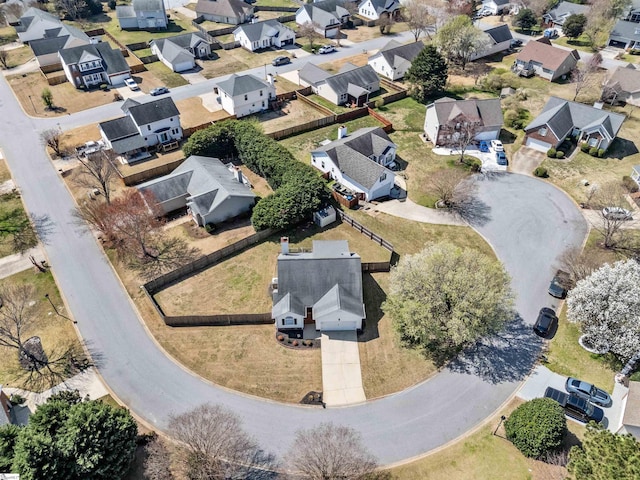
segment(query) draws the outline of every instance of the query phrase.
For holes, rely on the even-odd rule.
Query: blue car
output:
[[[480,141],[479,144],[479,148],[480,152],[484,152],[487,153],[490,151],[489,148],[489,143],[485,141]]]
[[[496,152],[496,160],[498,165],[506,166],[508,163],[507,158],[504,152]]]

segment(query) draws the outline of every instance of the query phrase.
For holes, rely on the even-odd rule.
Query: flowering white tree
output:
[[[575,288],[570,291],[568,297],[568,320],[580,324],[586,343],[601,351],[610,351],[626,362],[640,350],[640,264],[633,259],[604,265],[586,278],[578,282]]]

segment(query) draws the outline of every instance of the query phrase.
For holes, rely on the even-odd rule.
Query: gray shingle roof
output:
[[[276,20],[272,19],[254,23],[241,25],[233,32],[234,36],[238,32],[242,31],[252,43],[264,37],[277,37],[280,33],[288,28]]]
[[[20,24],[15,27],[16,31],[20,33],[28,30],[33,23],[37,23],[38,21],[57,22],[61,23],[60,18],[47,12],[34,7],[30,7],[20,18]]]
[[[313,307],[314,316],[329,313],[339,309],[350,312],[363,318],[365,314],[363,306],[361,260],[359,255],[349,252],[347,240],[339,241],[313,241],[312,253],[278,255],[278,290],[273,299],[274,307],[272,311],[274,316],[291,311],[305,316],[304,307]]]
[[[360,129],[344,138],[331,142],[311,152],[325,152],[344,174],[367,189],[373,186],[383,173],[390,171],[370,158],[371,155],[380,156],[395,145],[380,127],[369,127]]]
[[[208,43],[206,39],[202,33],[198,32],[192,32],[188,33],[159,39],[154,39],[149,43],[154,44],[162,51],[164,44],[168,42],[172,43],[181,48],[186,49],[193,48],[201,42]]]
[[[388,43],[375,55],[371,57],[382,55],[390,66],[398,68],[399,67],[406,62],[411,63],[423,49],[424,45],[422,41],[420,41],[402,45],[393,40]]]
[[[563,25],[565,20],[570,16],[576,14],[580,14],[587,15],[590,9],[590,5],[585,5],[569,2],[563,1],[558,4],[555,8],[551,9],[548,13],[544,15],[546,19],[547,18],[552,19],[556,24]]]
[[[611,37],[620,37],[629,40],[640,41],[640,24],[638,23],[620,20],[614,26],[610,34]]]
[[[116,154],[124,154],[135,150],[140,149],[147,147],[146,142],[143,137],[139,134],[135,134],[135,135],[117,140],[111,141],[112,149]]]
[[[488,34],[495,43],[497,44],[514,39],[509,28],[506,24],[504,24],[485,30],[484,29],[484,33]]]
[[[84,45],[61,50],[60,49],[59,54],[63,60],[67,65],[77,64],[82,59],[83,55],[91,55],[102,59],[104,69],[108,74],[112,74],[130,71],[130,69],[120,50],[111,48],[110,44],[106,42]]]
[[[48,38],[33,40],[28,43],[36,57],[53,53],[57,52],[65,47],[70,37],[67,35],[58,37],[54,38]]]
[[[270,85],[266,82],[250,74],[240,75],[233,74],[226,80],[222,81],[217,84],[217,87],[228,95],[232,97],[245,94],[266,88],[270,88]]]
[[[179,115],[179,112],[171,97],[167,97],[136,105],[129,106],[128,112],[138,126],[147,124],[164,119]]]
[[[207,14],[225,17],[232,17],[237,18],[243,15],[247,15],[253,12],[253,7],[242,0],[198,0],[196,7],[196,12],[198,15]]]
[[[118,19],[131,18],[136,18],[136,12],[134,9],[132,5],[126,5],[124,6],[116,6],[116,15]]]
[[[138,188],[142,191],[150,191],[160,203],[174,198],[183,197],[194,213],[204,216],[213,211],[223,202],[232,197],[238,197],[255,198],[255,194],[245,184],[238,182],[234,174],[219,159],[199,156],[191,156],[170,174],[142,184]]]
[[[384,12],[394,12],[400,8],[400,4],[399,4],[398,0],[371,0],[371,2],[378,15]],[[359,7],[363,4],[369,0],[364,0],[360,2]]]
[[[129,116],[119,118],[99,123],[99,127],[105,134],[107,138],[112,142],[116,140],[131,136],[139,133],[135,124]]]
[[[182,62],[195,59],[195,55],[185,48],[171,41],[171,39],[160,39],[150,42],[156,45],[160,52],[160,56],[173,65]]]
[[[610,78],[606,84],[608,87],[613,88],[620,92],[634,93],[640,91],[640,70],[636,70],[635,68],[618,67]]]
[[[574,127],[581,130],[600,125],[604,127],[610,137],[614,138],[619,131],[625,118],[623,115],[607,111],[579,103],[569,101],[556,97],[550,97],[539,116],[534,119],[530,124],[525,127],[525,131],[529,131],[547,125],[554,133],[558,139],[562,139],[566,137]]]
[[[340,0],[322,0],[322,1],[306,4],[300,8],[305,10],[313,22],[324,28],[329,25],[339,23],[343,17],[348,16],[349,12],[342,6],[344,2]]]
[[[164,11],[164,5],[163,0],[132,0],[132,6],[136,12],[159,11]]]
[[[378,88],[379,90],[379,78],[376,73],[370,65],[364,65],[364,66],[334,75],[330,76],[325,79],[326,83],[339,95],[347,92],[350,84],[361,86],[378,83]],[[372,90],[371,93],[372,93],[377,90]]]
[[[503,116],[499,98],[485,99],[454,100],[446,97],[435,101],[433,107],[429,106],[426,108],[435,108],[437,118],[440,125],[446,124],[461,115],[474,122],[480,122],[484,126],[501,126],[503,123]]]
[[[299,71],[299,78],[310,84],[314,85],[322,81],[331,76],[330,73],[311,63],[306,63]]]

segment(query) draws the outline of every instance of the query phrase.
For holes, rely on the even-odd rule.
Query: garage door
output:
[[[613,40],[610,40],[609,45],[609,46],[617,48],[622,48],[623,50],[626,46],[626,42]]]
[[[479,141],[482,140],[491,140],[498,139],[499,133],[499,131],[486,131],[488,132],[484,132],[478,133],[475,137],[475,139]]]
[[[528,147],[544,152],[546,152],[553,146],[549,143],[545,142],[532,138],[528,138],[526,144]]]
[[[357,326],[355,321],[342,321],[340,322],[336,321],[332,322],[328,321],[323,323],[319,326],[322,331],[339,331],[356,330]]]

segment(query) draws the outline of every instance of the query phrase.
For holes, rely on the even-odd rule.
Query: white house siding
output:
[[[479,141],[482,140],[491,140],[498,139],[500,132],[499,128],[498,130],[489,130],[478,133],[475,137],[475,139]]]
[[[241,95],[231,98],[224,92],[220,91],[221,104],[224,110],[238,118],[262,111],[269,108],[269,102],[270,98],[275,98],[275,88],[271,86],[268,90],[266,87],[262,90],[262,95],[260,95],[260,91],[249,92],[246,96],[246,101],[245,99],[245,95]]]
[[[358,11],[359,15],[372,20],[378,20],[379,18],[375,8],[373,6],[371,2],[372,1],[367,1],[367,2],[360,6]]]
[[[148,146],[152,146],[161,143],[160,137],[162,133],[166,133],[168,138],[164,141],[175,140],[180,140],[182,137],[182,129],[179,121],[179,117],[175,116],[148,124],[140,125],[139,128],[140,132]],[[169,129],[159,133],[154,133],[158,131],[158,130],[168,127]]]
[[[315,326],[316,330],[331,331],[338,331],[362,329],[362,319],[352,313],[341,310],[338,310],[319,317],[314,316]]]
[[[130,73],[128,72],[124,72],[124,73],[113,75],[109,77],[110,84],[113,85],[118,85],[124,83],[125,79],[130,77]]]
[[[384,180],[377,179],[379,180],[369,190],[367,194],[367,199],[368,201],[383,197],[389,196],[392,188],[394,187],[395,179],[395,174],[387,171],[384,175]]]
[[[277,47],[281,47],[288,44],[292,44],[295,40],[295,32],[289,28],[281,29],[279,37],[273,37],[273,44]]]
[[[304,317],[291,312],[288,312],[275,318],[277,328],[292,329],[304,329]],[[289,324],[285,325],[285,318],[288,317],[294,319],[295,323],[293,324]]]
[[[431,142],[435,144],[437,140],[439,123],[437,117],[436,112],[434,107],[427,107],[424,126],[424,130],[427,137]]]
[[[233,25],[237,25],[246,22],[246,17],[243,13],[240,17],[225,17],[216,15],[206,14],[201,14],[205,19],[213,22],[222,23]]]
[[[236,217],[245,212],[247,212],[254,206],[254,197],[232,197],[227,199],[219,205],[210,213],[204,216],[204,220],[205,224],[209,223],[216,224],[223,222],[228,219]]]
[[[235,41],[240,43],[241,47],[253,52],[254,51],[254,47],[253,42],[249,41],[248,37],[246,36],[245,32],[240,30],[238,33],[234,33],[234,39]]]
[[[492,45],[491,47],[475,55],[472,55],[470,59],[472,61],[501,52],[509,49],[511,45],[511,39],[506,41]]]
[[[368,63],[379,75],[383,76],[392,80],[397,80],[402,78],[405,74],[407,70],[401,69],[393,69],[388,63],[385,59],[383,55],[371,58]]]
[[[322,97],[335,104],[335,105],[339,105],[346,101],[346,97],[341,101],[337,93],[325,82],[324,82],[316,86],[316,93]]]
[[[190,195],[186,194],[163,202],[159,202],[158,204],[162,210],[164,214],[167,214],[183,208],[185,207],[187,203],[186,198]]]

